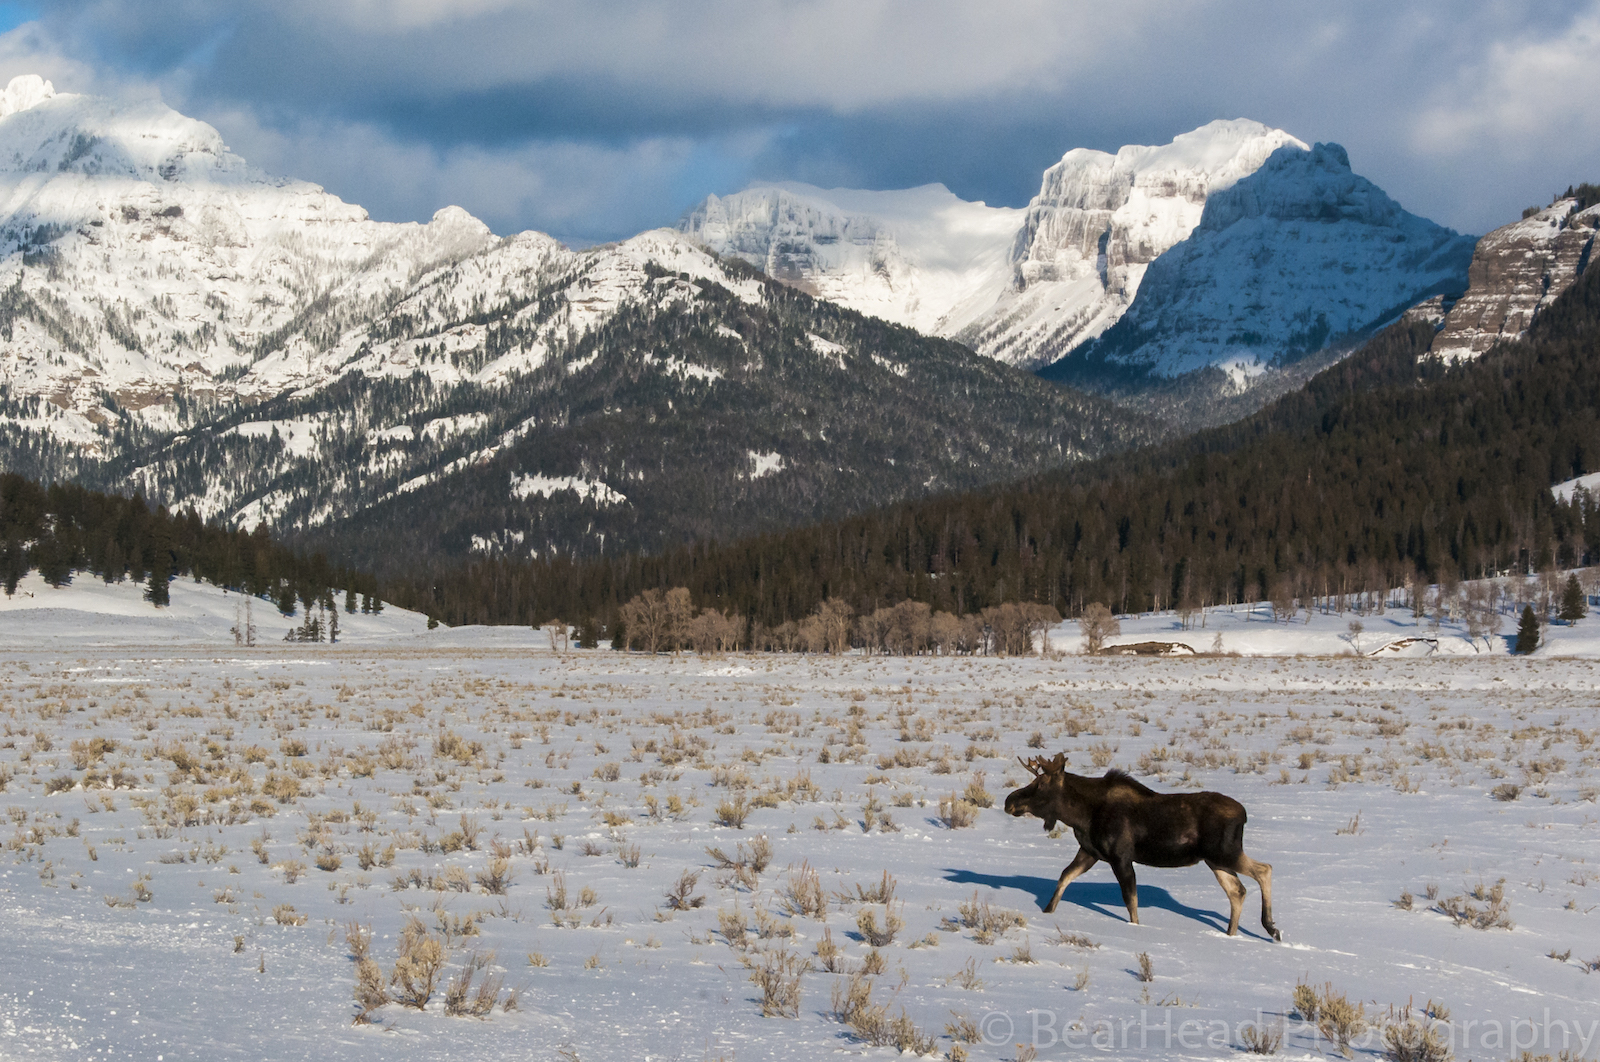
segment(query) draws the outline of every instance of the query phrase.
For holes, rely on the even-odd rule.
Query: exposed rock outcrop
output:
[[[1600,219],[1600,204],[1579,211],[1577,199],[1561,198],[1543,210],[1487,234],[1477,243],[1469,270],[1469,285],[1466,294],[1449,309],[1431,349],[1435,355],[1451,360],[1476,357],[1501,340],[1520,338],[1540,311],[1570,287],[1590,261]]]

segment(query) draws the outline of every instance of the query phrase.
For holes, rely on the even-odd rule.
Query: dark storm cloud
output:
[[[155,89],[179,109],[217,124],[234,148],[262,167],[318,181],[381,217],[421,217],[456,201],[502,230],[533,226],[584,239],[611,238],[667,222],[708,191],[729,192],[754,179],[798,179],[826,185],[901,187],[940,180],[965,197],[1018,206],[1036,190],[1040,171],[1071,147],[1161,142],[1216,117],[1252,117],[1310,139],[1345,143],[1355,165],[1409,208],[1466,231],[1484,231],[1571,181],[1600,177],[1600,118],[1590,104],[1600,91],[1600,0],[1482,0],[1449,5],[1403,0],[1291,5],[1262,0],[1093,3],[690,0],[570,4],[485,0],[67,0],[38,7],[39,17],[0,38],[0,72],[40,71],[66,90]]]

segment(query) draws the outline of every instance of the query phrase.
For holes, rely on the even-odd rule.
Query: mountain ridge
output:
[[[501,237],[457,207],[442,208],[427,225],[380,223],[310,183],[264,177],[228,151],[216,131],[152,100],[120,101],[62,94],[24,79],[5,95],[20,108],[0,119],[0,322],[0,452],[13,472],[126,489],[234,526],[265,522],[287,535],[330,537],[369,509],[383,528],[336,548],[394,561],[379,541],[428,529],[419,550],[579,554],[770,529],[891,500],[1015,476],[1150,438],[1149,424],[1100,400],[1058,390],[956,345],[867,319],[782,286],[667,229],[577,252],[536,231]]]

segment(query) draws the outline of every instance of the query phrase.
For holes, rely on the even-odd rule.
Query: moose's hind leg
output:
[[[1121,889],[1122,897],[1128,911],[1130,924],[1139,925],[1137,885],[1134,867],[1131,859],[1112,863],[1112,868]]]
[[[1227,934],[1232,936],[1237,934],[1246,890],[1239,878],[1231,871],[1217,865],[1207,862],[1228,898],[1230,905],[1230,916]]]
[[[1051,900],[1043,909],[1046,914],[1054,912],[1065,889],[1072,881],[1094,866],[1098,859],[1081,847],[1072,861],[1062,872]]]
[[[1256,861],[1241,853],[1236,868],[1237,872],[1251,877],[1257,882],[1262,894],[1262,926],[1275,941],[1282,941],[1282,936],[1275,924],[1272,913],[1272,868],[1270,864]]]

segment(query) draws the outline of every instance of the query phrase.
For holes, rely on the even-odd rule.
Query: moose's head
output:
[[[1007,814],[1017,817],[1033,815],[1044,820],[1046,830],[1054,829],[1057,818],[1052,812],[1064,778],[1067,755],[1063,752],[1047,760],[1042,755],[1019,761],[1034,777],[1029,784],[1010,793],[1005,800],[1004,808]]]

